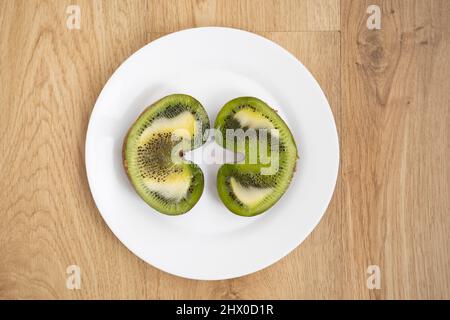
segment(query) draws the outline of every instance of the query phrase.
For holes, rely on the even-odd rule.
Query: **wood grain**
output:
[[[151,16],[148,22],[149,32],[171,32],[186,28],[206,26],[224,26],[245,29],[251,31],[304,31],[339,30],[339,0],[253,0],[189,0],[185,1],[175,0],[158,0],[149,2],[149,12]]]
[[[0,154],[0,298],[24,299],[109,299],[242,298],[246,299],[297,298],[450,298],[449,220],[450,198],[450,107],[449,18],[450,4],[447,0],[417,1],[282,0],[140,1],[76,1],[82,13],[81,30],[67,30],[66,25],[66,8],[73,1],[0,1]],[[184,28],[209,25],[231,26],[256,32],[280,44],[299,58],[317,79],[329,99],[339,129],[341,148],[340,176],[333,199],[322,221],[300,247],[276,264],[255,274],[227,281],[192,281],[169,275],[144,263],[126,249],[110,231],[98,213],[88,188],[84,164],[85,135],[90,112],[101,89],[109,77],[125,58],[150,41],[166,33]],[[369,31],[365,26],[368,4],[379,4],[382,10],[382,31]],[[72,264],[80,265],[82,273],[81,290],[67,290],[65,268]],[[382,290],[367,290],[366,269],[369,264],[378,264],[382,272]]]
[[[450,2],[445,1],[342,1],[341,55],[342,77],[341,162],[343,190],[342,209],[346,217],[348,233],[345,243],[349,255],[348,268],[359,271],[372,264],[379,265],[383,273],[382,289],[363,293],[364,298],[449,298],[450,293],[449,262],[450,244],[449,240],[450,226],[449,214],[450,204],[450,107],[450,69],[448,52],[450,43]],[[378,4],[383,11],[382,30],[368,31],[362,13],[369,4]],[[354,273],[352,278],[356,280],[358,273]],[[358,292],[356,285],[351,291]]]

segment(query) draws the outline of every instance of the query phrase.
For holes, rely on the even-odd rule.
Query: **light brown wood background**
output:
[[[231,298],[338,298],[378,299],[385,298],[450,298],[450,1],[444,0],[354,0],[223,0],[87,1],[1,0],[0,9],[0,298],[76,298],[210,298],[214,299]],[[133,52],[161,35],[184,28],[209,25],[230,26],[259,33],[287,48],[305,64],[318,80],[330,102],[340,134],[341,160],[340,173],[335,194],[326,215],[306,241],[287,257],[265,270],[235,280],[207,282],[182,279],[157,270],[137,258],[114,237],[97,211],[88,188],[84,162],[85,135],[90,113],[101,89],[114,70]],[[378,4],[382,11],[382,30],[369,32],[366,27],[368,4]],[[66,6],[77,3],[81,8],[81,30],[67,30],[66,25]],[[72,264],[81,266],[81,290],[66,290],[66,267]],[[381,290],[368,290],[366,286],[366,267],[379,264],[382,273]]]

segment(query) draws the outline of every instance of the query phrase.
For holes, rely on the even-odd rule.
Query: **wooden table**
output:
[[[0,191],[0,298],[169,298],[247,298],[356,298],[369,299],[392,298],[450,298],[450,0],[381,1],[319,0],[246,0],[178,1],[174,0],[134,1],[17,1],[0,1]],[[209,282],[188,280],[169,275],[146,264],[125,248],[107,227],[96,208],[88,187],[84,161],[85,135],[90,113],[102,87],[116,68],[134,51],[164,34],[184,28],[209,25],[228,26],[256,32],[282,45],[302,61],[315,76],[329,99],[339,129],[341,154],[340,174],[332,202],[323,219],[306,241],[287,257],[265,270],[234,280]],[[73,264],[81,267],[81,290],[66,289],[66,267]],[[377,4],[381,9],[381,30],[367,30],[369,4]],[[369,290],[366,284],[368,265],[379,265],[381,273],[381,288]],[[68,29],[66,8],[72,4],[79,5],[81,14],[80,29]]]

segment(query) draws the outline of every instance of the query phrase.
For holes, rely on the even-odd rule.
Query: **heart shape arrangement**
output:
[[[204,144],[210,134],[214,134],[215,141],[224,148],[244,155],[244,161],[224,164],[218,169],[217,180],[218,194],[225,205],[231,212],[243,216],[255,216],[267,210],[279,200],[287,189],[292,179],[298,157],[296,144],[289,128],[275,110],[259,99],[252,97],[240,97],[227,102],[218,113],[213,130],[211,130],[209,118],[201,103],[191,96],[183,94],[174,94],[162,98],[145,109],[128,131],[123,144],[123,161],[126,172],[135,190],[146,203],[159,212],[169,215],[178,215],[188,212],[199,200],[204,188],[204,176],[199,166],[183,158],[184,154]]]

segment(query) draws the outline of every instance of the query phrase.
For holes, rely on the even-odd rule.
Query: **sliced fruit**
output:
[[[216,140],[221,146],[235,152],[245,153],[245,160],[239,163],[231,164],[226,164],[220,167],[217,177],[217,185],[219,196],[228,209],[236,214],[244,216],[255,216],[267,210],[280,199],[287,189],[292,179],[298,157],[296,144],[289,128],[280,116],[269,106],[265,102],[253,97],[241,97],[230,101],[221,109],[216,119],[215,128],[220,134],[216,134]]]
[[[130,129],[124,141],[123,151],[124,165],[128,176],[134,188],[144,201],[153,208],[162,213],[169,215],[178,215],[189,211],[198,201],[203,191],[204,183],[203,173],[197,165],[182,158],[185,152],[198,147],[203,144],[205,131],[210,127],[208,116],[202,105],[197,100],[190,96],[182,94],[173,94],[165,97],[148,107],[138,118]]]

